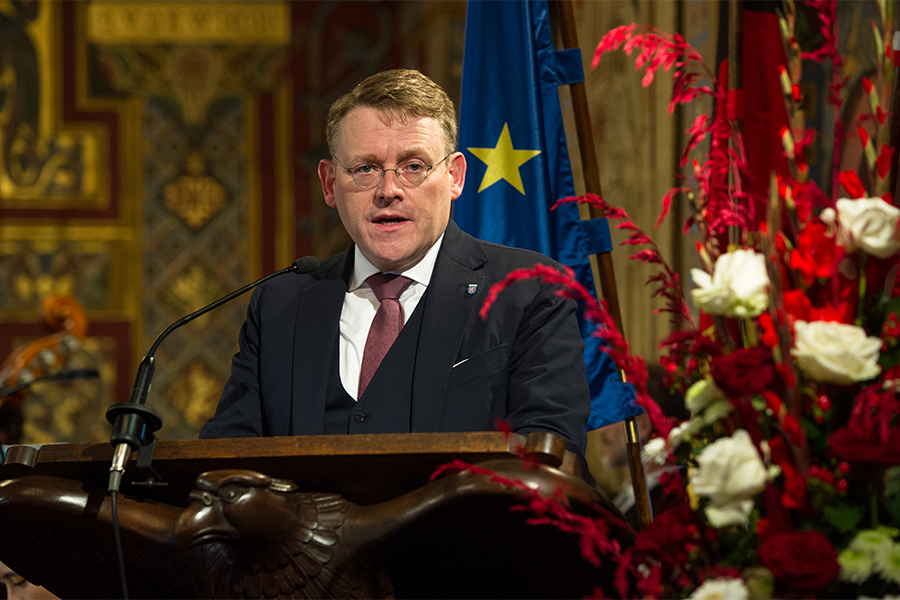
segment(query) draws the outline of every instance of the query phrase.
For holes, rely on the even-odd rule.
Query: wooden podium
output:
[[[613,565],[607,560],[597,569],[580,556],[578,537],[551,526],[526,523],[533,513],[522,509],[521,491],[486,475],[464,471],[429,480],[436,468],[456,460],[488,468],[500,478],[517,479],[549,495],[560,492],[575,513],[604,520],[623,547],[631,543],[634,534],[605,496],[578,477],[564,472],[566,461],[542,450],[546,442],[528,437],[528,448],[551,465],[523,462],[511,446],[522,441],[495,433],[434,433],[174,441],[156,443],[152,478],[130,461],[117,505],[129,592],[131,598],[576,597],[591,595],[596,585],[613,596]],[[21,575],[65,598],[122,598],[112,532],[112,515],[107,483],[113,448],[108,444],[51,444],[40,447],[14,446],[8,450],[0,490],[0,558]]]

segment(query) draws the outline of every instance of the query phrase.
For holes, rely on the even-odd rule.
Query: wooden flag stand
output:
[[[599,169],[592,133],[591,120],[584,83],[569,84],[571,94],[586,193],[593,193],[602,197]],[[645,473],[641,457],[641,439],[636,417],[629,417],[622,422],[625,428],[631,478],[635,494],[636,509],[640,528],[644,530],[652,521],[652,513]],[[610,316],[624,337],[624,333],[614,269],[610,250],[595,255],[598,267],[595,285],[607,302],[607,308]],[[556,7],[563,48],[579,48],[577,37],[573,4],[571,0],[558,0],[550,3]],[[591,205],[589,218],[605,218],[603,210]],[[624,371],[619,369],[620,378],[625,381]]]

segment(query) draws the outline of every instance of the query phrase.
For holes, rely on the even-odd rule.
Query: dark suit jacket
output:
[[[500,294],[485,321],[477,314],[492,285],[502,280],[511,270],[534,267],[534,263],[557,264],[540,254],[484,242],[466,234],[450,221],[427,290],[416,312],[423,310],[419,342],[402,363],[413,369],[411,400],[407,419],[393,423],[383,419],[366,433],[493,431],[496,419],[504,419],[520,434],[542,429],[565,437],[569,449],[583,456],[590,401],[583,360],[583,344],[575,317],[575,302],[557,297],[554,286],[543,285],[535,280],[520,281]],[[233,359],[231,376],[221,396],[215,417],[202,428],[201,438],[324,434],[325,397],[329,380],[333,375],[339,339],[339,321],[353,258],[352,249],[328,259],[311,275],[285,275],[255,289],[240,336],[240,350]]]

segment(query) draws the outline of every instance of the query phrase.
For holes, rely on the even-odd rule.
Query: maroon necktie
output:
[[[404,324],[403,312],[399,299],[402,293],[412,282],[410,278],[389,273],[379,273],[371,276],[366,280],[380,303],[370,328],[366,342],[362,361],[357,398],[360,398],[383,358],[398,335]]]

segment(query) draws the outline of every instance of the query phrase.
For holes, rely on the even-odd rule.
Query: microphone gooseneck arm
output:
[[[150,389],[154,368],[154,355],[161,342],[174,330],[243,294],[270,279],[290,272],[302,274],[309,273],[318,269],[319,261],[313,255],[296,259],[289,267],[270,274],[227,295],[171,324],[158,336],[139,365],[129,402],[119,402],[110,406],[106,414],[107,418],[114,426],[110,441],[115,449],[111,467],[108,490],[117,492],[121,484],[121,479],[132,452],[144,443],[147,435],[151,434],[160,428],[162,422],[156,411],[144,405]]]

